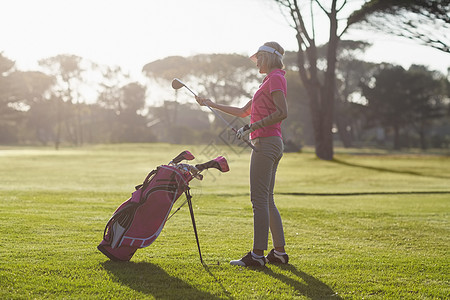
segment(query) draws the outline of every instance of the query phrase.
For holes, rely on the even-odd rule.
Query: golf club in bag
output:
[[[138,185],[130,198],[119,206],[107,223],[104,230],[103,239],[97,248],[110,259],[114,261],[130,261],[137,249],[146,247],[152,244],[160,234],[167,220],[187,202],[188,204],[199,253],[201,263],[203,263],[192,205],[189,183],[193,178],[202,180],[202,171],[211,168],[215,168],[222,172],[229,172],[229,166],[225,158],[221,156],[202,164],[191,165],[180,163],[184,160],[193,160],[194,156],[188,151],[183,151],[168,164],[159,166],[148,174],[142,184]],[[174,204],[184,192],[187,200],[169,217],[170,212]]]
[[[197,98],[197,94],[195,93],[179,79],[175,77],[172,81],[172,88],[177,90],[183,87],[184,87],[189,91]],[[237,130],[227,121],[219,114],[209,106],[205,104],[205,106],[219,118],[235,133],[237,133]],[[257,150],[250,141],[244,138],[241,139],[251,148],[255,151],[257,152]]]

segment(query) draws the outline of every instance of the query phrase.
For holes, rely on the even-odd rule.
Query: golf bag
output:
[[[195,157],[188,151],[184,151],[168,164],[159,166],[148,174],[143,183],[137,186],[129,199],[120,205],[106,224],[102,240],[97,248],[110,259],[116,261],[130,261],[137,249],[146,247],[152,244],[160,234],[168,218],[174,204],[181,195],[185,193],[197,242],[201,262],[203,263],[195,222],[189,190],[189,182],[194,178],[202,180],[202,171],[209,168],[214,168],[226,173],[229,169],[226,159],[221,156],[208,162],[195,165],[183,164],[179,163],[184,160],[191,160]]]

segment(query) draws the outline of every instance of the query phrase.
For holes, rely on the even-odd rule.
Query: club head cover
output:
[[[218,163],[219,167],[218,169],[222,172],[228,172],[229,170],[229,166],[225,157],[221,156],[218,157],[213,160],[216,161]]]
[[[200,172],[206,169],[213,168],[217,169],[222,172],[226,172],[229,171],[229,167],[227,162],[225,158],[223,156],[219,156],[219,157],[204,163],[195,165],[195,166]]]
[[[186,150],[181,153],[172,160],[172,163],[177,164],[184,160],[193,160],[195,158],[193,154],[190,152]]]

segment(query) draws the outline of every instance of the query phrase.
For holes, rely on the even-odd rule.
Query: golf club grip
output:
[[[225,123],[228,127],[232,129],[234,133],[237,133],[237,130],[227,121],[220,115],[214,110],[210,107],[211,106],[206,105],[211,111]],[[243,138],[241,139],[251,148],[256,152],[258,152],[258,151],[250,141]]]
[[[256,152],[258,152],[258,151],[254,145],[248,140],[243,137],[242,136],[242,140],[251,148]],[[232,129],[236,134],[237,132],[237,130],[236,129],[232,127]]]
[[[248,140],[243,137],[242,136],[242,140],[251,148],[256,152],[258,152],[258,151],[254,145]],[[233,132],[237,133],[237,130],[235,128],[231,127],[231,128],[233,131]]]
[[[258,152],[258,150],[256,148],[249,140],[242,138],[243,141],[256,152]]]

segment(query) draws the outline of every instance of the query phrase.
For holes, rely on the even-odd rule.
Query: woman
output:
[[[250,266],[264,266],[266,262],[275,263],[288,263],[288,256],[285,252],[285,241],[281,218],[274,201],[273,195],[276,170],[283,153],[283,143],[281,133],[281,121],[287,117],[286,91],[287,87],[283,62],[284,49],[277,42],[269,42],[261,46],[255,54],[250,57],[256,64],[261,74],[267,74],[255,95],[244,107],[237,107],[222,105],[214,102],[209,99],[197,97],[197,102],[201,105],[206,105],[237,117],[245,117],[251,114],[251,123],[239,129],[235,135],[240,139],[250,133],[250,139],[257,151],[252,150],[250,168],[250,178],[251,200],[253,209],[254,225],[254,235],[253,250],[240,259],[231,261],[231,265]],[[267,250],[269,229],[271,233],[274,247],[265,258],[263,251]]]

